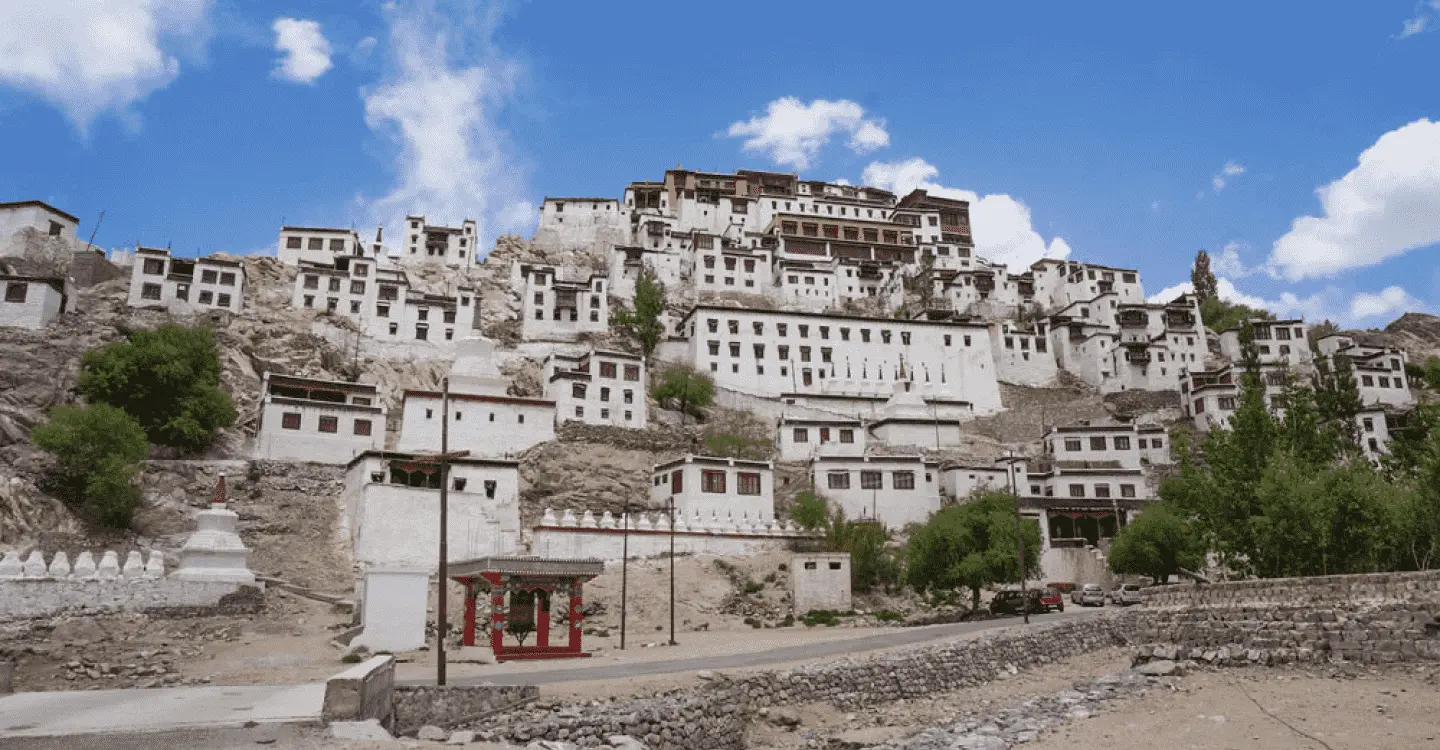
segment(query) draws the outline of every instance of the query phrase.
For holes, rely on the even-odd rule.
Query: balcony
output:
[[[1149,321],[1149,316],[1142,312],[1133,310],[1127,310],[1121,312],[1119,316],[1119,324],[1123,327],[1130,327],[1143,328],[1148,327]]]

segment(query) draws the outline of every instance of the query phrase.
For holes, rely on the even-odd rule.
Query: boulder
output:
[[[329,726],[329,735],[332,739],[352,741],[389,741],[394,739],[389,733],[375,718],[364,721],[354,722],[332,722]]]

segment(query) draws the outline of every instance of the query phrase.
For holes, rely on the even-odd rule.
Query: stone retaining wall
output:
[[[128,579],[122,578],[109,580],[45,579],[26,579],[0,580],[0,621],[52,616],[60,613],[89,614],[108,612],[134,612],[218,606],[223,598],[241,588],[237,584],[180,580],[173,578],[151,578]]]
[[[1211,584],[1182,584],[1153,587],[1146,591],[1145,602],[1147,609],[1166,608],[1274,606],[1322,606],[1343,603],[1358,604],[1366,602],[1417,601],[1440,602],[1440,570],[1418,572],[1365,574],[1235,581]]]
[[[463,726],[477,721],[494,712],[513,708],[516,704],[534,700],[539,692],[537,686],[506,686],[483,685],[479,686],[395,686],[391,689],[393,700],[394,734],[399,735],[412,735],[425,725],[448,727]]]
[[[1008,629],[974,639],[866,657],[852,657],[785,670],[757,672],[734,680],[717,678],[685,690],[600,705],[572,705],[547,710],[527,709],[505,713],[474,723],[472,727],[494,738],[524,743],[535,739],[566,740],[588,747],[613,734],[627,734],[645,742],[653,750],[737,750],[743,747],[748,711],[757,708],[825,701],[846,710],[869,708],[901,698],[910,698],[991,682],[1004,672],[1038,666],[1086,652],[1128,643],[1129,617],[1100,616],[1039,626],[1022,632]]]

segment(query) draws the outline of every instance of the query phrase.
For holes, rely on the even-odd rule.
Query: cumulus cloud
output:
[[[1221,170],[1212,177],[1212,187],[1217,194],[1225,188],[1229,179],[1237,177],[1245,173],[1245,167],[1233,161],[1228,161],[1222,166]]]
[[[1386,133],[1360,155],[1357,167],[1341,178],[1316,190],[1325,215],[1297,217],[1289,231],[1275,242],[1267,264],[1270,274],[1293,281],[1307,278],[1331,276],[1346,270],[1373,266],[1410,251],[1440,242],[1440,123],[1421,119]]]
[[[396,181],[389,193],[377,199],[361,201],[361,210],[372,219],[395,227],[409,214],[424,215],[428,221],[456,226],[463,218],[475,218],[483,252],[488,250],[499,233],[529,231],[536,221],[536,208],[528,199],[523,174],[512,153],[509,139],[496,117],[512,97],[521,69],[514,63],[500,57],[490,42],[501,15],[498,3],[462,12],[441,12],[429,3],[401,8],[394,4],[386,5],[388,68],[385,81],[364,93],[367,125],[394,142]]]
[[[1224,276],[1238,278],[1242,278],[1255,272],[1255,269],[1246,266],[1240,258],[1239,251],[1247,246],[1237,241],[1233,241],[1226,244],[1213,259],[1213,270],[1217,276]]]
[[[1260,297],[1241,292],[1230,279],[1217,275],[1217,289],[1219,298],[1227,302],[1244,305],[1250,307],[1267,309],[1272,304]],[[1149,296],[1146,300],[1152,304],[1162,304],[1170,302],[1183,294],[1193,292],[1193,285],[1187,281],[1163,289]]]
[[[765,115],[730,124],[727,136],[745,138],[741,148],[746,151],[766,153],[773,162],[800,170],[809,168],[821,149],[836,135],[849,135],[846,146],[858,155],[869,153],[890,145],[884,119],[866,117],[862,106],[850,100],[831,101],[818,99],[806,104],[796,97],[783,97],[769,103]]]
[[[1440,0],[1427,0],[1416,4],[1413,17],[1403,21],[1402,29],[1396,38],[1403,39],[1432,30],[1436,18],[1440,15]]]
[[[1350,302],[1349,312],[1352,319],[1371,318],[1392,315],[1409,311],[1420,311],[1426,308],[1425,304],[1398,286],[1389,286],[1377,293],[1357,293]]]
[[[923,189],[935,196],[969,201],[973,236],[977,253],[989,260],[1015,268],[1024,268],[1042,258],[1066,258],[1070,253],[1070,246],[1057,236],[1048,243],[1033,227],[1030,210],[1024,203],[1008,195],[996,194],[981,196],[971,191],[946,187],[936,182],[939,170],[920,157],[896,162],[873,162],[864,169],[861,182],[904,195],[915,188]]]
[[[272,74],[274,77],[298,83],[312,83],[332,67],[330,42],[325,38],[317,21],[282,17],[275,20],[272,27],[275,34],[275,49],[281,55]]]
[[[5,0],[0,3],[0,83],[35,94],[62,110],[84,136],[97,116],[108,111],[133,124],[139,121],[130,106],[169,84],[180,74],[180,54],[202,49],[210,34],[208,19],[212,0]]]

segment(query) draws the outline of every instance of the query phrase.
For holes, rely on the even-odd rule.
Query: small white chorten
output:
[[[248,551],[236,531],[238,515],[226,508],[227,498],[224,474],[219,477],[210,508],[199,513],[197,531],[189,537],[179,553],[179,567],[171,576],[180,580],[203,581],[255,585],[255,577],[248,567]]]

